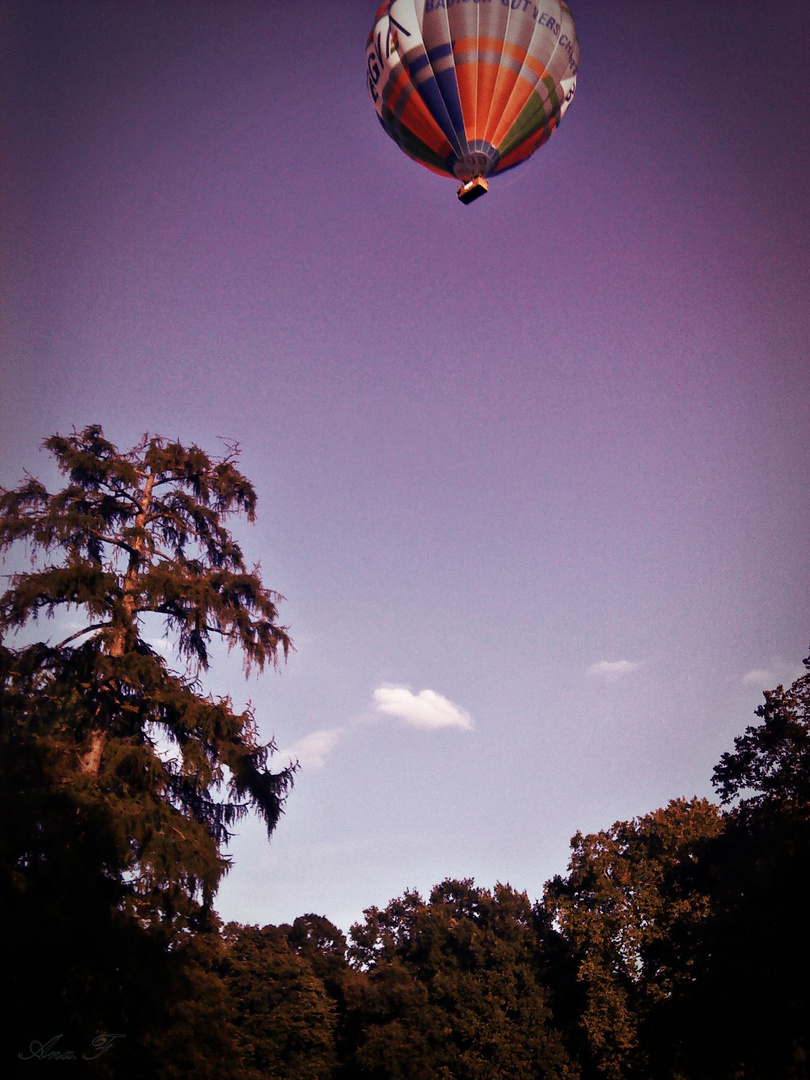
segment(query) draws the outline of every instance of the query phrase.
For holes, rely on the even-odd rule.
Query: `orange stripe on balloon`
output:
[[[503,59],[504,55],[514,62],[510,67],[500,62],[497,77],[491,94],[490,105],[483,135],[485,140],[496,146],[495,133],[501,126],[501,120],[509,106],[509,102],[523,64],[527,58],[526,50],[506,41],[499,43],[493,42]],[[512,70],[516,65],[519,70]],[[491,39],[484,39],[485,43]]]
[[[384,102],[393,112],[396,108],[397,102],[406,86],[410,85],[411,81],[407,72],[403,67],[399,72],[393,84],[384,93]]]
[[[501,159],[494,173],[501,172],[520,163],[530,157],[535,148],[526,143],[523,143],[508,155]]]
[[[453,40],[453,53],[456,77],[464,124],[465,135],[468,142],[475,138],[478,91],[477,80],[477,63],[462,57],[476,54],[477,44],[477,37],[467,37]]]
[[[475,140],[486,140],[497,146],[495,138],[501,129],[500,118],[508,108],[509,122],[506,126],[510,127],[517,115],[508,103],[519,78],[528,79],[526,67],[538,81],[547,75],[545,67],[524,49],[511,43],[494,38],[479,38],[477,42],[478,57],[477,66],[477,114],[472,136]],[[515,63],[521,65],[521,72],[511,70],[500,63],[501,56],[506,56]],[[529,80],[527,91],[517,112],[522,108],[536,84]],[[481,58],[482,51],[498,55],[498,61]]]
[[[497,79],[493,91],[491,105],[485,131],[484,138],[494,146],[496,146],[495,133],[502,125],[502,120],[509,104],[515,84],[518,78],[518,74],[500,66]],[[518,114],[516,113],[510,122],[509,127]]]
[[[485,137],[485,130],[490,111],[496,83],[500,69],[498,63],[479,61],[477,67],[477,111],[476,122],[473,134],[474,139],[482,141]]]
[[[431,163],[413,155],[409,154],[410,157],[417,161],[422,167],[426,168],[435,174],[446,178],[448,177],[455,178],[455,174],[450,169],[441,169]]]
[[[519,117],[536,88],[536,83],[527,79],[525,75],[520,75],[513,85],[512,93],[508,103],[504,108],[494,132],[490,139],[493,146],[497,147],[504,142],[510,130]]]
[[[538,78],[545,78],[548,72],[542,63],[523,47],[510,42],[505,42],[492,38],[480,38],[477,42],[477,48],[479,52],[486,51],[493,51],[506,56],[529,68]]]

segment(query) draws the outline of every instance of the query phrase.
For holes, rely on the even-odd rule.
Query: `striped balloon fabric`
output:
[[[580,52],[570,9],[558,0],[390,0],[379,8],[367,44],[367,85],[383,127],[407,154],[431,170],[463,181],[459,195],[465,202],[486,190],[486,177],[519,164],[545,143],[560,121],[574,95]]]

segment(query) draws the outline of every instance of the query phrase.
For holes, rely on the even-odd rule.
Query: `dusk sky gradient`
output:
[[[233,438],[259,495],[257,526],[236,526],[248,557],[286,598],[281,612],[297,648],[283,669],[245,683],[237,657],[218,652],[206,686],[255,705],[262,732],[303,764],[272,843],[258,821],[240,826],[218,907],[224,918],[264,924],[315,911],[346,927],[368,906],[457,875],[491,888],[498,879],[539,897],[545,880],[566,868],[570,836],[653,810],[678,796],[711,795],[711,769],[752,719],[763,689],[798,676],[810,639],[810,400],[808,256],[810,6],[803,0],[766,7],[748,0],[571,3],[582,51],[578,92],[558,132],[527,164],[492,181],[488,196],[464,208],[453,185],[408,160],[381,129],[364,86],[364,45],[378,2],[147,0],[9,0],[3,17],[2,380],[0,485],[15,486],[26,468],[53,487],[59,480],[39,444],[49,434],[97,422],[123,448],[149,430],[218,452]]]

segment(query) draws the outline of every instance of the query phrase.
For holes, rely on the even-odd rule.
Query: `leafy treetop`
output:
[[[803,663],[808,672],[786,689],[782,685],[764,694],[765,701],[755,712],[764,721],[756,726],[749,726],[743,735],[735,738],[734,751],[724,753],[714,771],[713,782],[722,802],[726,804],[752,791],[742,802],[747,811],[768,807],[803,810],[810,808],[810,656]]]
[[[62,560],[12,578],[12,588],[0,599],[0,630],[16,629],[43,611],[51,617],[60,606],[84,608],[91,621],[69,641],[88,634],[99,634],[114,655],[135,643],[140,617],[149,611],[164,615],[169,629],[176,632],[179,653],[202,669],[208,668],[208,646],[214,634],[243,649],[246,668],[276,662],[280,651],[286,656],[291,644],[286,629],[276,623],[278,594],[263,588],[257,570],[248,571],[241,550],[223,524],[230,515],[242,512],[252,522],[255,518],[256,495],[252,484],[234,467],[239,448],[231,446],[225,458],[213,459],[195,445],[189,448],[162,438],[146,436],[134,449],[122,453],[104,437],[101,427],[94,425],[68,436],[55,435],[44,442],[69,482],[61,492],[52,495],[32,476],[15,491],[0,491],[0,552],[22,539],[37,553],[59,552]]]

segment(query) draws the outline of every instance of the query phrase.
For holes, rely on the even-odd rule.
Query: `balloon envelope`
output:
[[[469,183],[518,165],[546,142],[559,123],[575,92],[580,52],[571,13],[562,0],[389,0],[379,8],[367,44],[367,86],[384,129],[408,155],[435,172]]]

